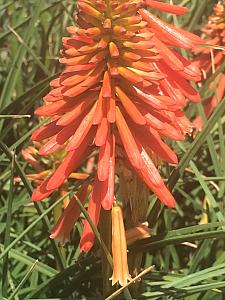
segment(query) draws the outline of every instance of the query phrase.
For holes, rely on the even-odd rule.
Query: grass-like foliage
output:
[[[33,187],[26,174],[32,174],[32,169],[21,155],[21,150],[31,145],[30,136],[39,125],[33,111],[42,104],[42,98],[49,90],[49,83],[61,70],[58,61],[62,45],[61,38],[67,35],[66,27],[74,24],[73,14],[76,4],[76,0],[0,0],[0,188],[0,299],[103,299],[102,293],[101,255],[107,255],[108,261],[112,260],[96,228],[95,232],[98,242],[90,254],[79,253],[79,241],[83,225],[82,220],[88,217],[80,202],[82,214],[71,235],[71,239],[63,248],[54,241],[49,239],[49,232],[53,226],[56,209],[66,196],[54,196],[35,205],[31,200]],[[172,210],[164,207],[153,196],[149,199],[148,222],[153,231],[151,237],[134,243],[129,248],[129,254],[144,251],[143,269],[154,265],[151,271],[141,276],[141,284],[135,292],[137,299],[178,299],[197,300],[224,299],[225,287],[225,200],[224,196],[225,190],[225,99],[219,103],[210,118],[206,119],[203,107],[204,99],[216,92],[210,89],[210,83],[215,79],[215,73],[198,88],[202,99],[202,104],[190,104],[186,112],[192,119],[201,114],[204,124],[201,132],[194,132],[182,142],[173,142],[173,147],[179,158],[179,163],[176,167],[163,165],[161,170],[177,202],[177,208]],[[200,30],[211,13],[216,0],[174,0],[173,4],[180,4],[189,7],[189,13],[184,16],[177,17],[167,14],[168,21],[197,34],[201,34]],[[107,299],[132,299],[132,283],[128,288],[114,292],[120,288],[115,288]],[[79,179],[72,189],[68,191],[69,196],[80,185]],[[224,65],[217,71],[224,72]]]

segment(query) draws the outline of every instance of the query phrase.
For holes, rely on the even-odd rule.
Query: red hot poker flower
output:
[[[225,43],[225,0],[223,0],[214,5],[213,14],[209,17],[208,22],[203,28],[202,31],[206,38],[206,42],[208,45],[212,45],[215,49],[203,47],[198,48],[195,52],[198,54],[196,59],[205,76],[205,79],[209,78],[213,73],[219,70],[222,65],[224,61],[224,57],[225,53],[224,49]],[[208,88],[212,89],[216,89],[214,96],[207,99],[204,106],[205,110],[206,117],[210,116],[216,106],[218,102],[221,102],[224,96],[225,92],[225,73],[221,71],[215,78]],[[201,129],[202,125],[202,121],[199,115],[194,122],[197,128]]]
[[[68,31],[72,36],[63,39],[64,48],[61,53],[63,57],[59,61],[66,66],[61,75],[50,83],[52,89],[44,99],[45,105],[36,110],[36,114],[40,116],[52,117],[51,121],[33,134],[33,140],[38,141],[49,139],[39,152],[42,155],[49,155],[67,143],[66,149],[67,155],[57,170],[40,185],[33,193],[33,201],[40,201],[53,193],[87,157],[95,148],[99,149],[98,167],[89,204],[88,211],[94,223],[98,223],[101,207],[108,210],[112,208],[114,197],[114,186],[115,164],[117,153],[117,148],[122,146],[122,152],[129,162],[131,167],[164,204],[170,207],[175,207],[175,200],[165,185],[149,154],[153,153],[170,163],[177,163],[177,158],[175,154],[165,143],[163,139],[168,137],[174,140],[183,140],[186,132],[190,131],[192,125],[182,111],[187,99],[196,102],[200,100],[198,94],[190,85],[189,81],[199,81],[200,73],[194,64],[188,61],[172,48],[192,49],[203,42],[200,38],[157,18],[147,8],[152,8],[179,15],[187,12],[186,8],[151,0],[119,0],[113,1],[95,0],[78,0],[77,5],[78,13],[76,17],[77,27],[69,27]],[[84,223],[84,236],[81,241],[82,249],[88,251],[93,244],[93,234],[88,223]]]

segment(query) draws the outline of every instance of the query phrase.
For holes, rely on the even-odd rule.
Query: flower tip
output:
[[[196,131],[201,131],[203,126],[202,120],[200,116],[198,116],[193,122],[194,128],[198,130]]]
[[[171,193],[165,185],[161,186],[160,188],[159,186],[159,191],[158,196],[161,201],[162,201],[164,205],[168,206],[170,208],[175,208],[176,206],[176,201],[172,194]]]
[[[42,200],[41,195],[38,189],[35,189],[32,195],[32,201],[35,202],[40,202],[38,201]]]
[[[49,237],[51,239],[55,239],[56,237],[56,235],[54,231]]]
[[[36,141],[36,135],[38,135],[34,132],[31,136],[31,141],[34,141],[32,142]]]
[[[35,115],[40,116],[41,116],[41,114],[42,106],[38,108],[34,111],[34,113]]]
[[[175,208],[176,206],[176,202],[173,196],[172,195],[168,198],[163,200],[165,201],[163,203],[170,208]]]
[[[113,202],[107,199],[108,200],[102,201],[101,205],[102,204],[103,209],[108,211],[112,209],[113,203]]]
[[[90,251],[93,246],[93,242],[91,241],[87,241],[83,244],[80,244],[80,248],[81,252],[85,252],[86,253]]]
[[[201,98],[199,94],[197,94],[196,101],[194,102],[201,102]]]
[[[38,154],[38,155],[43,156],[47,155],[46,154],[46,152],[44,147],[43,147],[39,149]]]
[[[129,283],[132,279],[130,274],[127,275],[127,276],[118,280],[118,279],[114,277],[116,276],[112,276],[110,279],[112,282],[112,286],[116,284],[117,283],[119,283],[122,287],[126,287],[128,285],[128,281]]]
[[[82,235],[80,242],[80,248],[81,252],[85,252],[86,253],[90,251],[94,244],[95,237],[94,233],[91,228],[88,222],[85,219],[84,227]]]
[[[48,191],[46,190],[46,186],[45,186],[47,181],[45,182],[44,182],[37,188],[33,191],[32,196],[32,198],[31,196],[33,202],[37,202],[42,200],[48,197],[49,195],[53,193],[53,191]]]
[[[171,163],[177,165],[178,163],[178,158],[176,154],[172,157],[171,158]]]
[[[52,239],[56,240],[59,244],[60,246],[64,246],[67,241],[69,241],[69,238],[63,235],[64,234],[59,235],[59,232],[53,230],[50,236],[49,235],[50,239]]]

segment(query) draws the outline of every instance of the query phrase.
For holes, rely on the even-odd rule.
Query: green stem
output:
[[[100,224],[100,234],[106,246],[110,252],[112,239],[111,226],[111,211],[107,211],[103,210],[101,211]],[[103,288],[103,293],[104,297],[108,295],[112,291],[112,287],[111,283],[110,278],[112,274],[112,269],[104,253],[102,253],[102,268]]]
[[[54,224],[55,226],[62,213],[63,202],[62,204],[61,202],[57,204],[53,209],[53,216]],[[58,248],[59,246],[59,251],[61,255],[62,259],[63,257],[64,262],[66,262],[66,255],[65,248],[63,246],[59,245]],[[57,257],[55,257],[56,264],[57,270],[61,271],[61,267],[58,262]],[[53,204],[57,199],[58,198],[53,196],[55,195],[52,196],[54,201],[53,200]]]

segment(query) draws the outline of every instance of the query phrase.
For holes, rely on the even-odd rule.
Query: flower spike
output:
[[[219,70],[220,71],[216,76],[209,86],[211,90],[215,89],[215,94],[211,97],[206,100],[204,106],[205,113],[207,118],[211,115],[218,102],[221,102],[224,96],[225,92],[225,72],[220,69],[224,61],[224,57],[225,51],[224,52],[225,42],[225,0],[222,0],[215,4],[213,8],[213,12],[211,16],[209,16],[208,23],[203,27],[202,31],[206,38],[206,43],[212,47],[198,47],[195,51],[197,55],[195,60],[199,66],[201,68],[205,78],[203,79],[208,79],[212,74]],[[202,120],[199,115],[194,122],[197,129],[201,130],[202,126]]]
[[[67,154],[55,171],[46,178],[33,194],[33,201],[39,201],[49,196],[62,185],[90,154],[98,155],[98,163],[89,204],[88,211],[94,224],[98,224],[101,207],[107,210],[112,209],[114,198],[114,179],[118,162],[118,157],[123,156],[122,162],[143,181],[159,198],[166,206],[175,207],[175,200],[163,181],[154,163],[153,157],[160,157],[167,162],[177,164],[177,156],[166,144],[164,139],[168,137],[174,140],[183,140],[186,133],[192,131],[192,123],[184,116],[183,109],[188,99],[194,102],[200,101],[199,95],[191,86],[190,81],[197,82],[200,78],[200,72],[194,63],[187,60],[180,55],[174,47],[191,50],[203,43],[201,39],[195,35],[178,28],[160,19],[154,15],[152,9],[179,15],[187,12],[186,8],[154,0],[117,0],[113,1],[77,0],[76,26],[67,27],[70,37],[63,38],[63,47],[60,63],[66,66],[60,76],[51,82],[52,89],[44,99],[44,105],[35,111],[38,116],[50,117],[49,123],[43,126],[32,135],[33,141],[40,141],[47,140],[40,150],[38,154],[49,155],[65,146]],[[94,235],[89,225],[85,220],[83,235],[81,239],[81,250],[88,251],[94,244]]]

